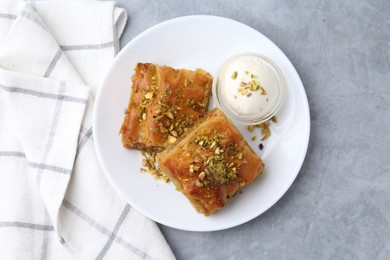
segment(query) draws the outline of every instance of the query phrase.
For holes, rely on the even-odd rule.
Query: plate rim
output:
[[[285,189],[280,194],[280,196],[276,196],[272,202],[269,202],[267,206],[263,208],[263,211],[254,213],[242,218],[238,221],[218,228],[194,228],[173,226],[151,217],[148,213],[136,206],[130,204],[126,196],[116,184],[116,183],[112,178],[106,166],[103,162],[103,157],[98,142],[94,142],[95,148],[99,163],[107,179],[118,194],[122,197],[125,202],[129,204],[146,217],[158,223],[175,229],[196,232],[206,232],[223,230],[239,226],[252,220],[266,212],[278,202],[286,193],[290,188],[297,177],[301,169],[306,157],[310,140],[311,126],[310,109],[307,95],[302,81],[296,69],[290,60],[282,50],[272,41],[265,35],[253,28],[239,21],[226,17],[211,15],[187,15],[169,19],[154,25],[141,32],[126,44],[115,57],[103,78],[98,88],[98,89],[93,107],[93,132],[97,141],[100,137],[100,134],[97,125],[97,106],[102,98],[102,90],[103,86],[108,84],[108,79],[114,68],[116,63],[127,51],[134,44],[142,37],[162,27],[189,19],[211,19],[224,20],[230,22],[236,23],[248,29],[257,34],[261,37],[266,39],[286,60],[289,69],[299,81],[299,86],[296,86],[305,98],[303,104],[306,115],[308,119],[306,122],[307,134],[305,141],[302,145],[302,154],[299,162],[297,161],[295,172],[288,181]]]

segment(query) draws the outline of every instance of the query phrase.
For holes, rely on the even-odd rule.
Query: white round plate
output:
[[[174,228],[192,231],[211,231],[225,229],[242,224],[260,215],[277,202],[290,186],[298,174],[306,154],[310,130],[309,106],[303,85],[295,69],[289,60],[279,48],[261,33],[237,21],[215,16],[187,16],[163,22],[143,32],[126,45],[118,55],[99,89],[95,103],[93,129],[97,152],[101,165],[111,183],[130,205],[146,216],[155,221]],[[287,90],[285,103],[277,115],[278,122],[271,126],[271,137],[263,143],[265,148],[261,151],[258,146],[261,139],[258,128],[251,134],[242,125],[239,129],[253,149],[261,156],[265,164],[265,170],[262,175],[227,202],[224,208],[209,217],[197,213],[185,196],[176,190],[173,184],[156,180],[149,174],[140,172],[142,157],[138,150],[127,150],[123,148],[119,132],[124,116],[124,110],[129,103],[131,78],[135,64],[139,62],[147,62],[179,68],[193,69],[200,67],[213,74],[227,58],[241,52],[256,52],[267,56],[278,64],[285,77]],[[256,141],[250,141],[255,132],[258,136]]]

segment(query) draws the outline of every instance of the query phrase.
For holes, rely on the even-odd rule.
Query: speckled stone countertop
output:
[[[122,39],[122,46],[146,29],[163,21],[176,17],[195,14],[207,14],[228,17],[244,23],[263,33],[281,48],[296,68],[304,84],[311,110],[311,134],[309,147],[304,164],[295,182],[281,200],[265,213],[246,224],[223,231],[198,233],[182,231],[159,225],[162,231],[178,259],[390,259],[390,76],[390,0],[362,1],[314,0],[294,1],[244,0],[240,1],[170,0],[165,1],[117,0],[118,4],[127,10],[129,17],[128,25]]]

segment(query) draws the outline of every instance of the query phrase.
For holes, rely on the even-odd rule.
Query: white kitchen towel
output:
[[[107,181],[97,161],[91,124],[94,98],[99,82],[112,61],[118,49],[118,41],[126,22],[126,12],[108,1],[49,1],[25,2],[11,0],[7,1],[1,0],[0,5],[0,259],[171,259],[175,258],[156,224],[140,214],[120,198]]]

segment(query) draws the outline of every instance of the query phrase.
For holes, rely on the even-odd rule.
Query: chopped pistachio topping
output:
[[[189,171],[192,173],[197,172],[200,168],[201,167],[196,165],[192,164],[191,164],[189,168]]]
[[[249,125],[247,128],[249,132],[254,132],[252,131],[256,128],[255,127],[254,125]]]
[[[169,182],[169,178],[165,175],[163,171],[158,167],[157,162],[157,154],[153,152],[143,151],[141,153],[143,158],[142,161],[142,166],[146,168],[141,168],[142,173],[143,172],[146,172],[153,175],[156,179],[160,179],[166,182]]]
[[[231,77],[234,81],[236,79],[238,74],[237,71],[234,71]]]
[[[277,120],[276,116],[273,116],[268,122],[260,123],[262,124],[248,126],[247,128],[249,132],[254,132],[252,131],[256,128],[261,128],[260,134],[261,132],[262,137],[261,141],[268,139],[271,134],[271,131],[269,127],[271,121],[275,123],[277,122]],[[252,139],[253,141],[256,140],[257,136],[253,136]]]
[[[178,135],[176,131],[175,130],[171,130],[170,132],[172,136],[173,135],[174,137],[178,137]]]
[[[200,107],[204,108],[205,104],[204,105],[204,100],[202,101],[196,101],[192,99],[189,99],[187,100],[185,105],[194,109],[196,109]]]
[[[165,115],[171,119],[174,119],[174,116],[172,112],[168,111],[164,113],[166,114]]]
[[[240,156],[237,150],[237,144],[233,142],[227,143],[222,142],[226,139],[223,134],[217,132],[200,135],[191,141],[203,151],[201,160],[197,160],[199,163],[195,163],[195,156],[193,156],[193,163],[190,167],[190,171],[195,172],[201,168],[195,168],[195,164],[201,163],[203,164],[201,173],[199,174],[195,184],[199,187],[208,187],[215,184],[225,184],[231,182],[237,181],[237,167],[242,163],[238,157],[242,158],[242,152]]]
[[[265,140],[271,135],[270,130],[268,127],[263,129],[262,128],[261,132],[263,136],[264,137],[260,140],[263,141]]]
[[[232,181],[236,180],[237,178],[236,171],[235,173],[232,169],[235,167],[229,168],[227,165],[226,161],[223,157],[219,156],[212,156],[208,162],[208,163],[205,169],[205,174],[206,172],[208,173],[203,183],[206,187],[210,184],[215,183],[225,184]]]
[[[136,93],[140,93],[140,100],[138,104],[139,112],[139,123],[144,125],[146,120],[151,120],[154,127],[149,128],[150,134],[155,133],[166,139],[166,142],[170,144],[177,142],[177,139],[188,129],[194,125],[196,118],[196,116],[188,112],[188,108],[195,109],[200,113],[205,112],[209,99],[205,98],[202,100],[195,100],[191,97],[187,99],[182,98],[183,92],[183,84],[190,87],[193,82],[190,77],[183,77],[181,84],[182,84],[181,88],[177,89],[170,87],[167,83],[160,80],[158,67],[151,65],[148,69],[146,68],[142,69],[142,72],[145,77],[150,79],[149,84],[141,88],[142,84],[133,88]],[[151,106],[155,107],[156,104],[157,108],[152,115],[149,113]],[[178,70],[174,70],[174,77],[178,79],[179,75]],[[161,84],[159,91],[158,89],[158,85]],[[170,102],[173,100],[179,100],[174,102]]]
[[[198,177],[201,181],[202,180],[205,178],[206,174],[204,171],[202,172],[198,175]]]
[[[256,80],[251,80],[249,83],[249,88],[251,91],[255,91],[259,89],[260,87],[259,82]]]
[[[150,68],[151,76],[151,85],[146,86],[145,89],[148,92],[144,94],[143,98],[138,105],[140,112],[141,113],[139,115],[143,122],[144,121],[146,120],[146,116],[145,112],[148,107],[149,107],[151,100],[155,94],[155,92],[157,88],[156,66],[152,65]],[[136,94],[137,92],[137,88],[132,88],[135,89]],[[147,71],[143,72],[146,73],[146,72]]]
[[[197,187],[201,187],[205,185],[200,181],[198,180],[197,179],[195,183]]]
[[[199,145],[202,146],[208,147],[211,149],[217,145],[218,145],[220,140],[223,134],[217,133],[210,135],[203,135],[198,137],[193,140],[194,143]]]
[[[252,73],[248,71],[245,71],[245,74],[250,76],[250,79],[245,78],[241,81],[239,86],[238,91],[240,93],[244,96],[245,95],[248,97],[252,96],[252,92],[259,90],[262,95],[266,95],[267,93],[264,88],[260,86],[260,83],[258,79],[258,75]]]
[[[149,165],[149,161],[145,159],[142,159],[142,165],[146,167],[150,166]]]

